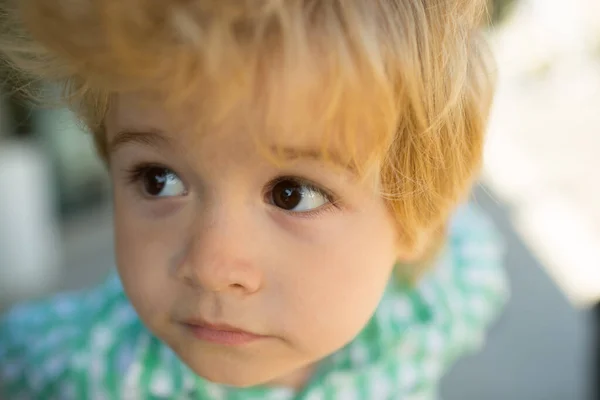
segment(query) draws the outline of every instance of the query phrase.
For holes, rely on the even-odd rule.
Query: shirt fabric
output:
[[[256,387],[241,389],[212,383],[194,374],[175,354],[143,325],[125,295],[117,274],[113,272],[106,281],[91,290],[59,294],[49,299],[16,306],[5,315],[0,323],[0,398],[13,400],[132,399],[273,400],[371,399],[425,400],[436,399],[439,379],[458,356],[481,349],[487,328],[498,314],[508,297],[508,289],[502,267],[503,257],[502,241],[490,221],[471,204],[458,210],[452,221],[447,247],[433,269],[413,287],[391,280],[374,315],[353,341],[321,362],[314,376],[300,393],[286,388]]]

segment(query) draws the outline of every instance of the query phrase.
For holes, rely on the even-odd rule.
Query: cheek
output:
[[[290,322],[289,329],[297,340],[306,348],[323,355],[336,350],[352,340],[366,324],[375,310],[382,296],[390,277],[395,262],[394,237],[392,230],[385,224],[372,224],[366,220],[361,223],[341,226],[321,239],[318,246],[311,249],[296,250],[298,264],[293,269],[294,276],[286,276],[286,281],[294,284],[283,285],[285,292],[282,296],[288,301],[283,306],[287,315],[295,316]]]
[[[169,224],[163,224],[140,217],[127,201],[121,201],[116,193],[114,202],[115,230],[115,245],[117,257],[117,266],[125,290],[132,304],[140,316],[150,328],[155,327],[168,312],[175,290],[170,290],[169,261],[175,245],[171,237],[180,237]]]

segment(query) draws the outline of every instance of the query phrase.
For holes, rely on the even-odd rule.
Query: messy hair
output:
[[[358,170],[376,169],[381,190],[393,212],[404,245],[425,252],[432,233],[442,234],[451,210],[467,195],[481,164],[483,137],[493,92],[490,62],[479,26],[485,15],[485,0],[60,0],[2,0],[0,48],[13,76],[32,82],[40,81],[56,83],[63,89],[61,100],[78,115],[92,133],[100,156],[106,159],[107,146],[103,123],[116,95],[129,91],[151,91],[175,112],[182,103],[194,99],[201,125],[217,124],[246,101],[258,110],[255,126],[282,129],[320,129],[325,140],[339,139],[345,146],[349,164]]]

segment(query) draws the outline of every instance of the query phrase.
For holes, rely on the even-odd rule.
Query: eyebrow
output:
[[[331,161],[334,164],[352,173],[357,173],[354,167],[348,163],[343,161],[343,159],[336,151],[329,151],[327,158],[323,152],[313,148],[276,147],[272,147],[272,148],[276,154],[282,154],[287,160],[309,159],[321,162]]]
[[[162,132],[155,130],[135,131],[137,130],[125,130],[123,131],[119,131],[112,140],[108,143],[108,152],[113,153],[122,147],[129,144],[140,144],[151,147],[158,148],[170,145],[170,141]]]

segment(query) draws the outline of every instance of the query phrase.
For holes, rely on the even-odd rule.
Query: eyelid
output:
[[[183,181],[180,174],[172,168],[164,164],[159,163],[155,162],[138,162],[140,163],[135,163],[132,167],[124,168],[123,167],[123,171],[127,173],[129,178],[134,182],[137,178],[141,177],[141,174],[151,168],[161,168],[169,171],[176,175],[180,179]]]

